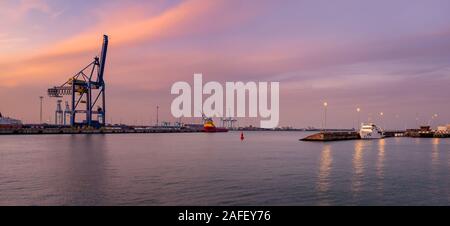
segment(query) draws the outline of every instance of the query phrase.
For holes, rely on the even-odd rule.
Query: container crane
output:
[[[104,72],[106,60],[108,44],[108,36],[104,34],[102,49],[100,59],[97,55],[94,60],[80,71],[70,78],[65,83],[60,86],[56,86],[48,89],[48,93],[49,97],[61,98],[64,96],[71,96],[71,107],[69,112],[70,116],[70,125],[74,127],[93,127],[98,128],[106,125],[106,100],[105,91]],[[82,122],[76,117],[81,114],[85,114],[85,118]],[[93,118],[96,114],[97,119]]]

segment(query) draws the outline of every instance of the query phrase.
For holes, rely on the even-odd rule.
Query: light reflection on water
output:
[[[434,168],[438,167],[439,161],[439,148],[440,140],[442,139],[437,138],[433,138],[432,141],[433,146],[432,147],[432,164]]]
[[[364,175],[364,166],[363,162],[364,146],[365,145],[367,141],[359,140],[355,142],[354,146],[353,163],[353,170],[352,187],[352,191],[353,195],[359,195],[361,188]]]
[[[323,148],[321,152],[319,170],[317,182],[317,189],[319,194],[317,195],[322,196],[326,195],[329,190],[330,186],[330,175],[332,167],[332,160],[333,162],[331,151],[331,145],[327,144],[323,146]],[[320,204],[322,205],[329,205],[326,198],[322,200],[325,201]]]
[[[377,181],[377,194],[381,197],[383,197],[384,183],[383,184],[385,177],[384,179],[385,157],[385,149],[386,141],[385,139],[382,139],[378,140],[378,150],[376,166],[376,172],[378,180]]]
[[[378,178],[382,180],[384,176],[384,169],[385,151],[385,139],[381,139],[379,140],[378,141],[378,151],[376,167],[377,174]]]
[[[240,133],[231,132],[220,134],[166,134],[98,135],[0,136],[0,205],[381,205],[450,205],[450,140],[443,139],[395,138],[318,143],[297,141],[308,134],[301,132],[246,132],[246,140],[240,141]]]

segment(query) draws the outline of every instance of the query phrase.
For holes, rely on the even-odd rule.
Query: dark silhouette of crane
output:
[[[108,44],[108,36],[104,35],[103,40],[103,44],[100,59],[97,55],[93,61],[73,76],[66,82],[60,86],[56,86],[48,89],[48,95],[51,97],[61,98],[64,96],[71,96],[71,108],[69,112],[70,114],[70,124],[74,127],[93,127],[98,128],[106,125],[106,101],[105,90],[104,73]],[[77,115],[85,113],[85,118],[83,121],[79,121]],[[94,116],[97,116],[96,120]]]

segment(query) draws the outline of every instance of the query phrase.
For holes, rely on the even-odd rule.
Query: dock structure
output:
[[[320,141],[324,142],[328,141],[351,140],[361,139],[359,133],[355,131],[328,131],[324,132],[321,132],[307,136],[299,141]],[[397,130],[387,131],[384,132],[385,138],[394,137],[398,137],[421,138],[450,138],[450,133],[445,133],[428,130],[416,130],[413,129],[405,131],[401,130]]]
[[[405,131],[401,130],[392,130],[388,131],[384,131],[384,136],[387,137],[404,137],[405,135]]]
[[[203,131],[195,128],[181,127],[172,127],[168,128],[162,127],[114,127],[92,128],[94,127],[86,128],[80,128],[67,126],[61,127],[48,127],[46,128],[38,126],[33,127],[11,128],[0,128],[0,135],[28,135],[63,134],[125,134],[148,133],[188,133],[203,132]]]

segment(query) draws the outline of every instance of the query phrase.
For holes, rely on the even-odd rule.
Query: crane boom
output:
[[[104,35],[103,39],[103,43],[101,55],[99,69],[98,73],[98,77],[97,82],[101,84],[105,83],[104,82],[103,78],[105,65],[106,61],[106,57],[108,46],[108,36],[106,35]]]

